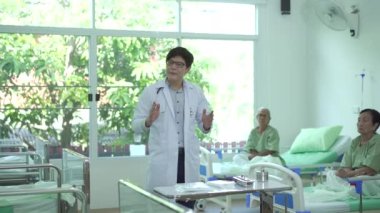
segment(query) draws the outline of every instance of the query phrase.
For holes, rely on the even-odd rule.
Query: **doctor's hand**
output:
[[[153,102],[150,112],[149,116],[145,121],[145,125],[148,129],[151,126],[154,121],[158,118],[160,111],[160,104],[158,104],[155,102]]]
[[[213,111],[209,112],[211,113],[207,115],[206,110],[207,109],[204,109],[202,115],[202,121],[204,130],[209,131],[211,128],[213,120]]]

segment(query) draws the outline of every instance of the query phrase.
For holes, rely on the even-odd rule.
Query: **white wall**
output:
[[[343,7],[348,8],[353,4],[357,5],[360,11],[359,35],[358,38],[351,38],[348,31],[334,31],[323,25],[314,15],[310,17],[309,34],[310,42],[308,46],[309,56],[308,68],[311,87],[309,91],[309,101],[312,113],[312,123],[317,126],[337,123],[343,125],[343,133],[353,137],[357,136],[356,126],[356,122],[358,114],[354,113],[354,109],[361,106],[362,93],[361,90],[361,78],[358,76],[364,68],[367,74],[364,78],[363,108],[374,108],[380,111],[380,96],[376,93],[380,90],[379,73],[380,65],[380,42],[379,37],[380,29],[379,25],[380,15],[378,11],[380,7],[380,1],[365,0],[349,1],[339,1]]]
[[[122,179],[124,180],[128,180],[137,185],[143,188],[145,184],[146,170],[148,165],[147,157],[116,157],[114,158],[105,158],[91,159],[90,170],[91,168],[90,182],[91,188],[90,209],[110,208],[114,208],[118,207],[118,180]]]
[[[317,18],[315,12],[311,7],[313,1],[303,0],[291,0],[291,15],[280,15],[280,0],[268,0],[266,5],[260,6],[259,16],[260,36],[256,46],[255,77],[255,107],[266,106],[272,110],[272,119],[271,124],[279,129],[281,140],[281,151],[285,150],[289,147],[301,128],[340,124],[344,126],[342,133],[353,137],[357,135],[356,128],[357,115],[354,110],[361,106],[361,79],[358,75],[364,67],[368,75],[364,79],[364,101],[363,108],[369,107],[380,110],[380,98],[376,91],[380,91],[379,73],[380,63],[380,42],[379,37],[380,29],[379,25],[380,15],[377,10],[380,6],[380,1],[364,0],[339,0],[346,9],[354,3],[360,8],[360,23],[359,38],[350,37],[349,31],[335,31],[323,25]]]
[[[308,116],[310,110],[306,100],[309,93],[307,89],[307,74],[306,70],[307,64],[306,47],[308,43],[307,36],[307,27],[303,19],[301,11],[298,8],[302,6],[304,0],[291,1],[291,15],[281,15],[280,6],[280,1],[268,0],[266,5],[259,5],[259,39],[256,44],[255,55],[255,77],[254,81],[255,97],[255,109],[261,106],[265,106],[271,109],[272,117],[271,124],[278,129],[280,136],[280,149],[283,150],[290,146],[295,137],[298,133],[300,128],[311,124],[311,122]]]

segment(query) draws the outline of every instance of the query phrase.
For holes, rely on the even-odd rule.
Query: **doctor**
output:
[[[184,76],[189,72],[194,59],[192,54],[186,49],[182,47],[177,47],[170,50],[166,57],[166,79],[158,81],[144,89],[139,99],[134,115],[132,123],[132,127],[135,133],[140,134],[145,131],[149,131],[149,139],[148,143],[149,153],[149,163],[147,179],[147,190],[151,191],[158,186],[170,186],[179,183],[195,182],[199,180],[199,166],[200,162],[199,155],[199,141],[195,134],[196,124],[204,133],[208,133],[211,129],[213,120],[213,112],[209,110],[209,105],[201,89],[197,86],[185,80]]]

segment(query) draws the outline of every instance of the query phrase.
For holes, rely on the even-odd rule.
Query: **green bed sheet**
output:
[[[363,210],[379,210],[380,213],[380,199],[372,198],[366,198],[364,199],[363,200]],[[349,204],[351,212],[352,211],[359,211],[359,203],[360,203],[359,199],[350,199],[345,201],[346,202]]]
[[[0,212],[3,213],[13,213],[13,207],[10,203],[6,201],[0,200]]]
[[[335,162],[338,158],[338,156],[336,152],[316,152],[298,153],[294,154],[289,151],[282,154],[281,155],[282,159],[284,160],[287,167],[294,168],[301,166],[311,165],[324,164]],[[320,169],[316,168],[303,168],[305,169],[301,169],[301,174],[312,173],[316,173]]]
[[[286,166],[290,167],[306,165],[323,164],[327,163],[331,163],[337,160],[338,157],[336,152],[314,152],[298,153],[294,154],[289,151],[285,152],[286,153],[281,154],[281,156],[284,160],[286,162]]]

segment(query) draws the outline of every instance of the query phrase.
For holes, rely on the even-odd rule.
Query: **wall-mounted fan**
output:
[[[350,33],[352,37],[358,37],[359,19],[359,11],[356,6],[351,6],[350,11],[345,11],[344,8],[332,0],[318,0],[314,2],[314,7],[317,15],[321,22],[331,29],[336,30],[342,31],[350,28]]]

